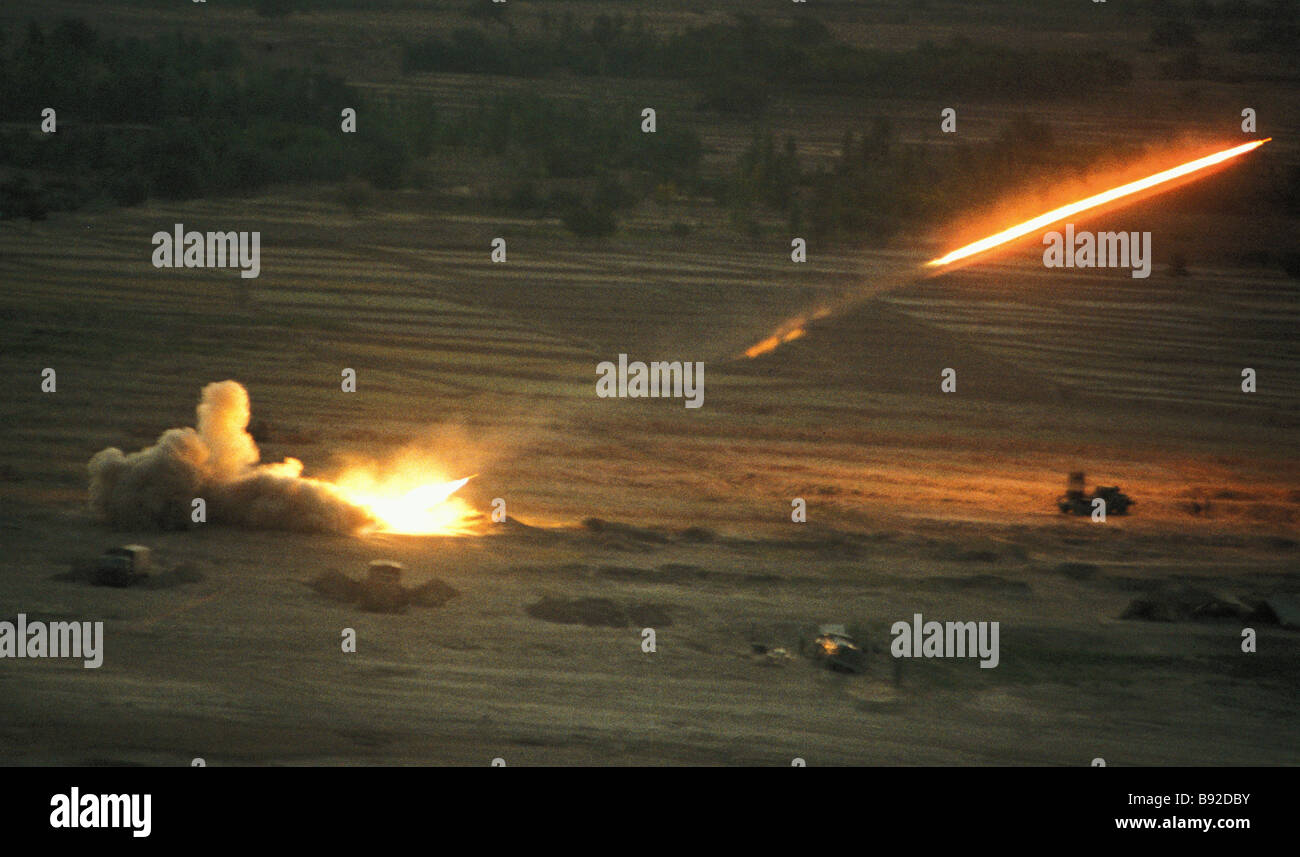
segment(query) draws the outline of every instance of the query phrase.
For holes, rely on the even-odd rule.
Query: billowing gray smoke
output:
[[[100,451],[89,461],[91,511],[112,526],[127,529],[157,528],[180,529],[192,526],[193,499],[205,500],[207,520],[255,528],[351,533],[372,522],[369,512],[345,500],[329,483],[301,477],[302,464],[293,458],[278,464],[260,464],[258,447],[247,429],[250,417],[250,401],[244,386],[230,380],[206,385],[197,409],[197,428],[176,428],[164,432],[155,445],[129,455],[114,447]]]

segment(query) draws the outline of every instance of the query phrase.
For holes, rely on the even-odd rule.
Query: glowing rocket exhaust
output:
[[[1187,177],[1250,152],[1270,141],[1271,137],[1235,146],[1182,164],[1051,210],[925,263],[931,274],[937,273],[936,269],[976,256],[1024,237],[1066,219],[1111,203],[1132,198],[1145,191],[1158,189],[1180,178]],[[743,356],[751,359],[776,350],[786,343],[805,335],[807,322],[847,309],[865,299],[861,297],[847,297],[839,300],[832,309],[824,307],[810,317],[802,316],[786,321],[771,335],[752,345],[743,352]]]
[[[774,350],[781,345],[805,335],[804,321],[801,317],[790,324],[789,329],[783,330],[753,345],[745,351],[745,356],[752,358],[764,353]]]
[[[1265,138],[1208,155],[1052,210],[951,252],[925,264],[930,267],[941,267],[992,249],[1045,228],[1057,222],[1103,205],[1129,197],[1242,155],[1270,141],[1273,138]]]

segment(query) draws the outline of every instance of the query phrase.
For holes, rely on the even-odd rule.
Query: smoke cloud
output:
[[[282,529],[319,532],[350,533],[374,522],[368,511],[344,499],[330,483],[302,477],[302,463],[292,457],[278,464],[262,464],[256,443],[247,430],[251,412],[248,392],[238,382],[227,380],[205,386],[197,410],[197,428],[174,428],[163,433],[155,445],[127,455],[116,447],[102,450],[89,461],[89,501],[93,513],[112,526],[125,529],[183,529],[192,526],[193,499],[205,500],[207,521],[261,529]]]

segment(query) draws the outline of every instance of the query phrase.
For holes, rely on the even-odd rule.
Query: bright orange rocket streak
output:
[[[927,266],[938,267],[979,254],[1042,229],[1056,222],[1091,209],[1152,188],[1242,155],[1270,141],[1271,137],[1230,148],[1117,187],[1050,211],[990,236],[960,248],[927,263]]]

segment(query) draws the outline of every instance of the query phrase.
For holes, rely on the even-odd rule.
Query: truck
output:
[[[1104,507],[1106,515],[1126,515],[1130,506],[1135,505],[1135,501],[1123,493],[1118,486],[1097,486],[1090,495],[1085,493],[1085,474],[1081,471],[1074,471],[1068,475],[1066,493],[1057,499],[1058,507],[1063,514],[1091,515],[1094,508],[1094,500],[1099,499],[1104,500]]]

